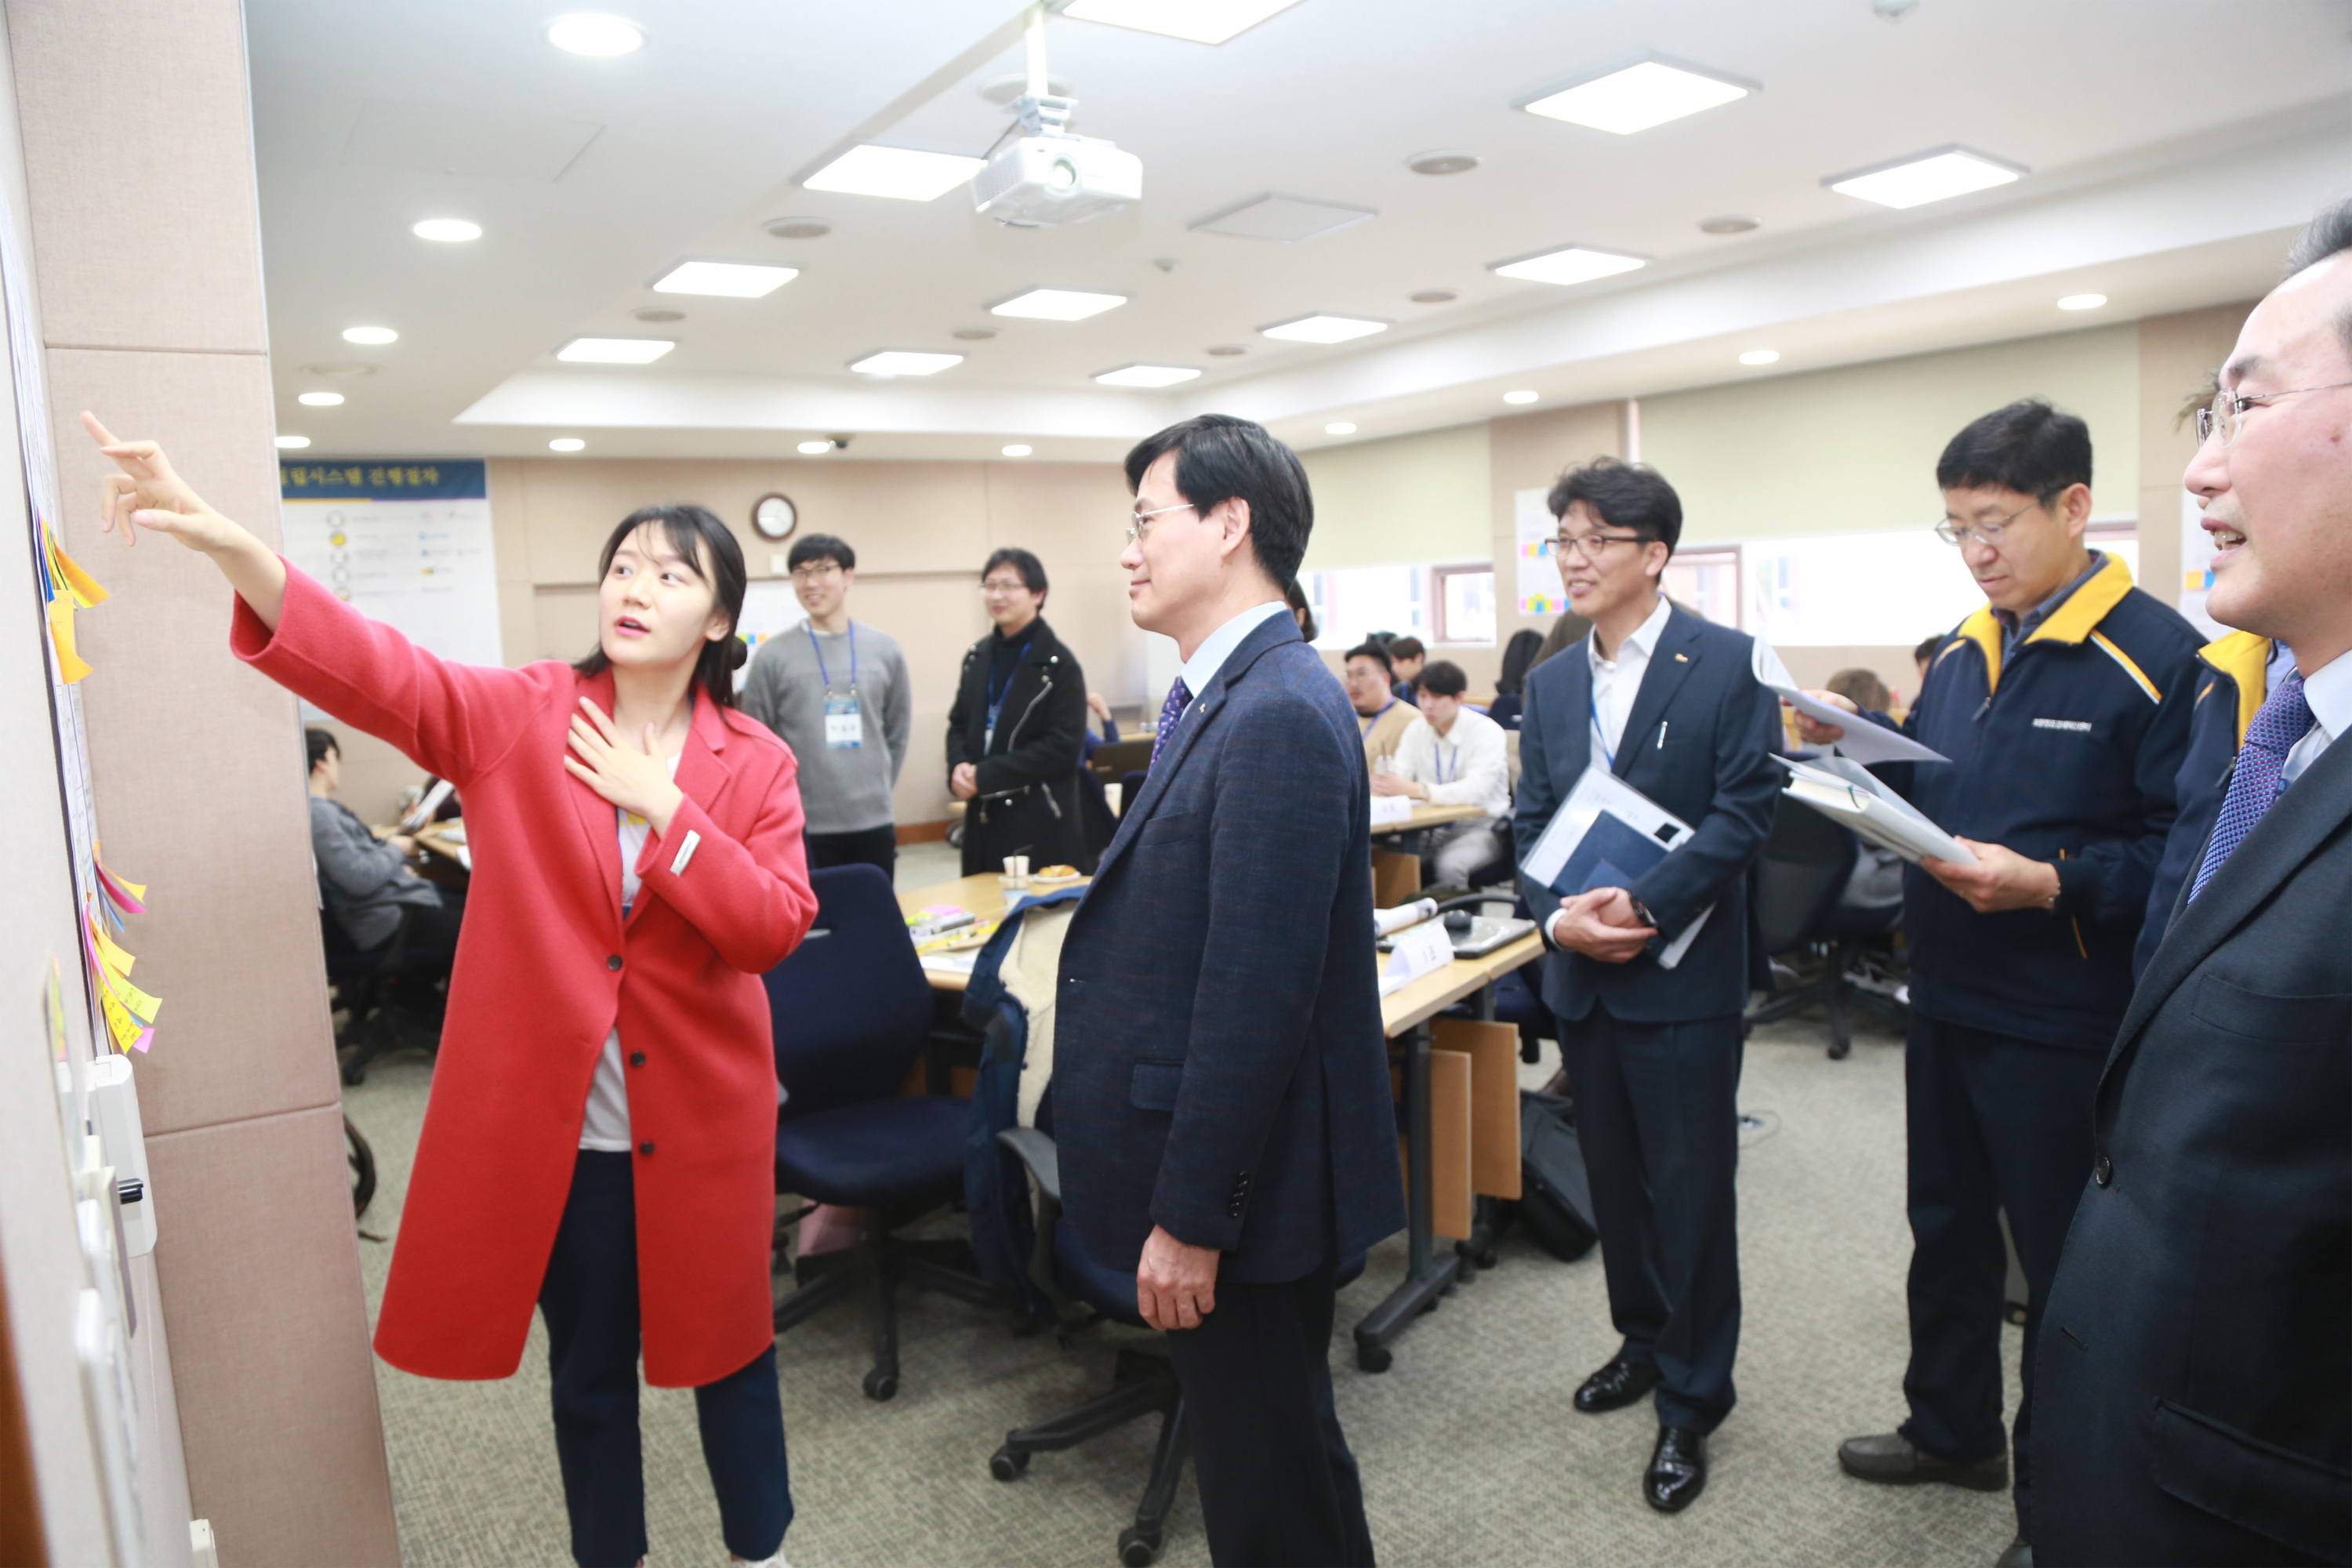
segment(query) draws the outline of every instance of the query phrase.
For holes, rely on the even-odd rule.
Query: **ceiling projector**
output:
[[[1031,94],[1014,102],[1023,134],[993,153],[971,183],[977,212],[1013,227],[1081,224],[1141,199],[1141,161],[1107,140],[1076,136],[1066,129],[1076,101],[1066,98]]]

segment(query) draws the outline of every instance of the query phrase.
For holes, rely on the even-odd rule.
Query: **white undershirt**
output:
[[[2352,728],[2352,653],[2341,654],[2317,671],[2305,677],[2304,697],[2315,714],[2315,724],[2288,752],[2282,770],[2282,784],[2291,784],[2334,742]]]
[[[628,1152],[632,1146],[625,1075],[617,1023],[609,1033],[589,1090],[579,1143],[581,1149],[608,1152]],[[651,834],[649,820],[616,808],[617,837],[622,868],[622,902],[624,921],[643,885],[635,866]],[[673,755],[667,762],[674,781],[680,759]]]

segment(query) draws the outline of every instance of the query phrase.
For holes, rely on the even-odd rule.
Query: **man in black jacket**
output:
[[[2221,810],[2136,994],[2095,1094],[2093,1162],[2042,1320],[2033,1447],[2041,1501],[2035,1547],[2042,1564],[2300,1563],[2352,1562],[2352,944],[2344,919],[2352,869],[2352,201],[2322,214],[2294,249],[2289,278],[2252,311],[2240,336],[2185,480],[2219,546],[2208,609],[2219,621],[2284,643],[2294,661],[2249,725]]]
[[[1912,957],[1906,1058],[1907,1207],[1915,1245],[1907,1284],[1912,1352],[1903,1384],[1909,1416],[1895,1432],[1849,1438],[1838,1460],[1856,1479],[1887,1484],[1937,1482],[1995,1491],[2010,1484],[2012,1441],[2001,1427],[2002,1215],[2029,1288],[2024,1394],[2014,1429],[2016,1535],[2000,1568],[2030,1564],[2033,1500],[2028,1442],[2036,1366],[2032,1340],[2090,1158],[2089,1111],[2102,1057],[2131,994],[2130,956],[2168,828],[2194,698],[2197,637],[2179,614],[2134,586],[2122,561],[2086,549],[2093,451],[2086,424],[2038,400],[2024,400],[1976,419],[1949,442],[1937,466],[1947,513],[1937,532],[1954,547],[1988,599],[1940,647],[1904,728],[1949,761],[1889,765],[1886,779],[1973,852],[1974,865],[1927,860],[1906,872],[1906,932]],[[1806,721],[1808,739],[1833,742],[1843,731]]]
[[[981,575],[982,594],[995,630],[968,650],[948,725],[947,746],[950,792],[968,805],[962,837],[962,869],[965,875],[1001,870],[1005,857],[1027,855],[1033,873],[1055,863],[1092,870],[1077,793],[1087,721],[1086,683],[1078,664],[1041,616],[1049,585],[1041,562],[1026,549],[1004,548],[992,553]]]

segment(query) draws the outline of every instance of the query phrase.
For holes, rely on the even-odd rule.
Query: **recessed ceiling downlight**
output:
[[[828,454],[835,449],[834,443],[828,440],[807,440],[797,443],[796,449],[799,453],[805,456],[816,456]]]
[[[1374,334],[1388,329],[1389,323],[1378,320],[1319,313],[1276,323],[1261,329],[1261,335],[1280,340],[1322,344],[1338,343]]]
[[[275,437],[275,447],[283,450],[289,450],[306,448],[310,445],[310,438],[305,436],[294,435],[279,435]]]
[[[822,237],[832,233],[834,226],[827,220],[812,217],[785,216],[770,220],[762,226],[765,232],[774,237],[789,240],[805,240]]]
[[[2060,298],[2056,302],[2057,308],[2066,310],[2094,310],[2103,307],[2108,302],[2107,295],[2093,292],[2070,295]]]
[[[374,346],[389,344],[397,341],[400,334],[393,329],[377,326],[356,326],[343,331],[341,336],[345,341],[357,344]]]
[[[992,315],[1068,321],[1082,321],[1129,302],[1127,295],[1045,288],[1032,289],[990,308]]]
[[[561,453],[574,453],[583,450],[587,445],[584,439],[574,437],[558,437],[548,441],[549,449]]]
[[[1723,215],[1700,220],[1696,226],[1701,232],[1713,236],[1726,236],[1749,233],[1760,226],[1759,219],[1740,215]]]
[[[340,405],[345,402],[344,395],[339,393],[320,391],[300,393],[298,396],[298,402],[303,405],[322,407]]]
[[[1027,444],[1015,443],[1003,446],[1001,449],[1003,457],[1016,458],[1031,456],[1033,452],[1033,447]]]
[[[1738,363],[1744,365],[1758,366],[1776,363],[1781,356],[1778,351],[1769,349],[1758,349],[1744,352],[1738,355]]]
[[[803,182],[808,189],[928,202],[968,182],[987,162],[976,157],[863,143],[851,148]]]
[[[1357,432],[1358,426],[1352,422],[1338,421],[1326,424],[1325,433],[1333,436],[1348,436]]]
[[[880,376],[929,375],[944,370],[962,362],[965,356],[955,353],[911,351],[881,351],[852,363],[848,368],[858,374]]]
[[[1500,276],[1562,286],[1570,286],[1646,267],[1647,258],[1580,246],[1570,246],[1490,265],[1490,269]]]
[[[483,232],[480,226],[467,220],[453,218],[433,218],[420,221],[412,226],[412,233],[421,238],[442,243],[461,243],[478,239]]]
[[[1900,210],[2014,182],[2029,171],[2025,167],[1954,144],[1846,174],[1825,177],[1821,183],[1829,189]]]
[[[625,339],[593,337],[581,337],[573,340],[558,352],[556,357],[563,362],[629,364],[649,363],[666,354],[676,346],[672,340]]]
[[[1502,399],[1506,404],[1517,405],[1531,405],[1539,400],[1539,394],[1534,390],[1513,390],[1505,393]]]
[[[1433,176],[1448,175],[1470,171],[1479,166],[1480,159],[1475,153],[1454,151],[1417,153],[1406,161],[1406,167],[1416,174]]]
[[[609,58],[633,53],[645,44],[644,31],[623,17],[604,14],[583,13],[560,17],[548,26],[545,36],[551,45],[566,52],[588,57]]]
[[[1450,289],[1433,289],[1415,291],[1408,296],[1409,302],[1424,305],[1433,305],[1451,302],[1458,298],[1457,292]]]
[[[749,299],[761,299],[798,276],[798,268],[773,265],[689,259],[676,266],[651,286],[657,292]]]
[[[1167,366],[1138,363],[1120,367],[1096,374],[1093,378],[1098,384],[1137,388],[1161,388],[1194,379],[1202,373],[1197,368]]]

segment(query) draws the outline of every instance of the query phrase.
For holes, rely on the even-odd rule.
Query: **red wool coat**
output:
[[[639,858],[642,889],[625,924],[614,807],[564,770],[569,724],[583,694],[612,711],[613,678],[583,679],[554,660],[513,669],[448,664],[355,611],[290,567],[284,611],[275,636],[238,600],[231,641],[237,657],[342,721],[383,739],[459,790],[474,866],[437,1064],[375,1340],[378,1354],[406,1372],[447,1379],[501,1379],[516,1371],[570,1184],[589,1086],[605,1039],[617,1020],[627,1068],[645,1375],[656,1386],[698,1386],[739,1370],[772,1342],[770,1271],[776,1092],[769,1004],[760,975],[793,952],[814,921],[793,755],[761,724],[698,699],[675,779],[687,800]]]

